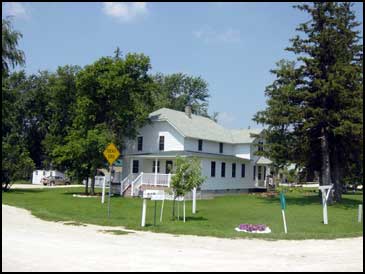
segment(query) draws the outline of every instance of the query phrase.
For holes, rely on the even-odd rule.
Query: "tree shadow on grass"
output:
[[[208,221],[208,219],[204,217],[201,216],[197,217],[191,216],[186,216],[186,221]]]
[[[42,189],[11,189],[5,192],[1,192],[4,194],[4,193],[15,194],[19,194],[36,193],[41,193],[45,191]]]
[[[315,195],[305,195],[296,197],[290,196],[285,195],[286,204],[289,205],[321,205],[321,199],[322,199],[319,195],[313,194]],[[352,209],[357,207],[362,202],[355,199],[352,199],[347,197],[343,197],[341,202],[330,205],[328,206],[333,206],[346,209]],[[279,196],[274,196],[276,197],[258,197],[259,200],[264,202],[267,203],[280,205],[280,201]]]

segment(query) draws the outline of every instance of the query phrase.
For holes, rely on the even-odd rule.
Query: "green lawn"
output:
[[[333,205],[328,207],[329,225],[322,224],[322,207],[319,202],[318,192],[311,191],[291,192],[286,194],[287,207],[286,214],[287,218],[288,234],[284,235],[279,197],[268,198],[250,194],[220,197],[214,199],[197,201],[197,214],[193,215],[191,211],[191,202],[186,202],[186,223],[171,220],[172,210],[172,201],[166,201],[164,211],[163,222],[159,224],[160,201],[157,202],[157,225],[153,226],[154,201],[148,201],[146,227],[140,227],[141,217],[142,200],[137,198],[131,198],[111,197],[111,215],[109,220],[107,216],[107,198],[104,206],[100,202],[100,198],[76,198],[71,194],[83,192],[83,188],[59,188],[55,189],[15,189],[2,194],[2,203],[31,210],[32,214],[42,219],[48,220],[114,226],[124,226],[128,229],[145,230],[178,234],[184,234],[233,238],[238,237],[255,237],[270,239],[308,239],[350,237],[363,236],[363,226],[357,222],[357,214],[358,204],[362,203],[363,197],[362,193],[344,195],[342,204]],[[267,224],[273,232],[269,234],[250,234],[233,230],[241,223]],[[180,206],[180,217],[182,211]]]

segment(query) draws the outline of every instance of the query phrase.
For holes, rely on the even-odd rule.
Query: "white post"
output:
[[[169,173],[168,176],[168,187],[170,187],[171,175],[171,173]]]
[[[131,195],[133,198],[134,194],[134,180],[131,185]]]
[[[157,174],[158,162],[158,158],[155,158],[155,174],[154,183],[155,187],[157,184]]]
[[[362,217],[362,204],[360,204],[358,210],[358,222],[361,223]]]
[[[133,174],[133,160],[131,157],[130,162],[130,174]]]
[[[102,184],[102,196],[101,203],[104,204],[105,194],[105,181],[106,181],[104,176]]]
[[[322,195],[323,213],[323,220],[324,224],[328,224],[327,204],[327,199],[328,201],[329,196],[331,193],[331,187],[332,189],[333,185],[328,185],[330,186],[325,185],[327,186],[321,186],[318,188],[322,191]]]
[[[145,227],[146,213],[146,207],[147,199],[143,199],[142,215],[141,226],[144,227]]]
[[[185,200],[184,198],[183,205],[183,220],[185,224]]]
[[[164,204],[164,200],[163,198],[162,203],[160,217],[160,222],[162,222],[163,210]]]
[[[196,188],[193,188],[192,195],[193,193],[192,202],[192,214],[195,214],[196,212]]]
[[[283,209],[282,211],[282,215],[283,219],[284,227],[285,234],[287,234],[287,229],[286,222],[285,213]]]
[[[328,220],[327,209],[327,203],[326,199],[323,199],[323,204],[324,202],[323,207],[323,218],[324,224],[328,224]]]

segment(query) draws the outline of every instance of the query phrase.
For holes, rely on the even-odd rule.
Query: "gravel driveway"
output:
[[[211,237],[179,236],[146,232],[136,232],[124,235],[115,235],[102,233],[98,230],[123,228],[111,228],[89,225],[85,227],[66,225],[60,223],[43,221],[31,215],[28,211],[10,206],[2,205],[2,271],[200,271],[340,271],[363,271],[363,238],[328,240],[280,241],[216,239]]]

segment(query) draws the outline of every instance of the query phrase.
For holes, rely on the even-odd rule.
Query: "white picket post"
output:
[[[361,223],[362,217],[362,204],[360,204],[358,210],[358,222]]]
[[[285,214],[284,210],[282,210],[282,215],[283,219],[284,227],[285,234],[287,234],[287,228]]]
[[[143,199],[142,215],[141,226],[144,227],[145,227],[146,211],[146,207],[147,199]]]
[[[102,189],[102,196],[101,203],[104,204],[105,196],[105,177],[103,178]]]
[[[192,207],[192,213],[195,214],[196,212],[196,188],[194,188],[192,192],[193,192]]]

